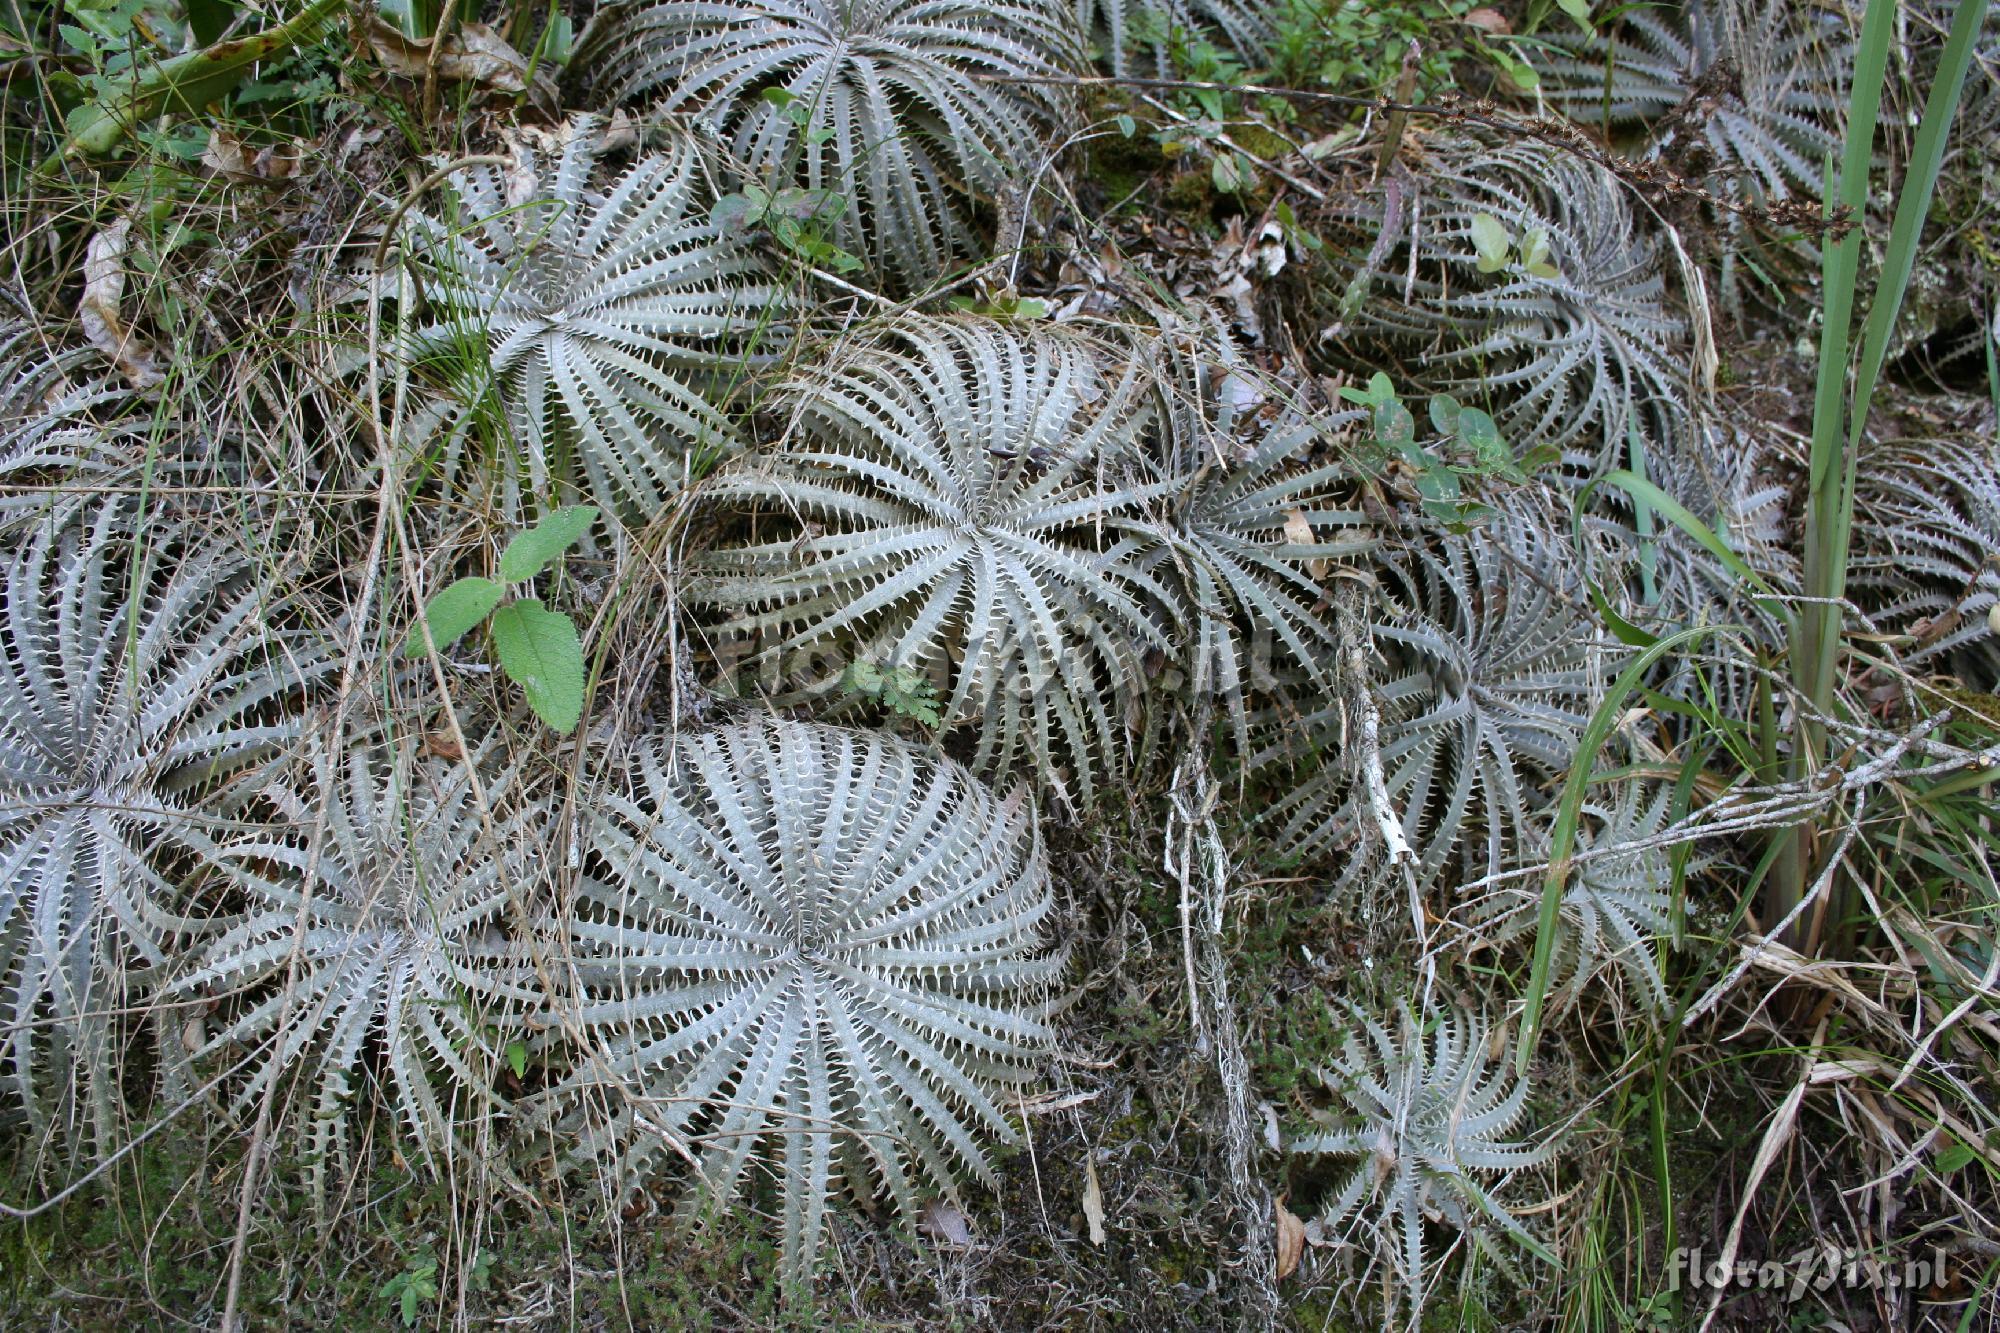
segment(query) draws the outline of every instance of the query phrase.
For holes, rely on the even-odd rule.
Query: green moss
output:
[[[1093,140],[1086,164],[1085,178],[1101,188],[1107,205],[1119,204],[1133,198],[1149,178],[1159,172],[1167,161],[1158,142],[1141,130],[1129,137],[1114,135]]]
[[[1292,145],[1286,138],[1255,123],[1231,127],[1230,136],[1242,150],[1266,161],[1277,162],[1292,152]]]
[[[1214,193],[1212,180],[1209,170],[1181,171],[1171,180],[1162,196],[1164,202],[1174,209],[1185,212],[1206,211],[1211,205]]]

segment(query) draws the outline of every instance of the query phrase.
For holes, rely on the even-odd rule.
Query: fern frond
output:
[[[1350,1013],[1360,1032],[1347,1035],[1340,1058],[1319,1075],[1338,1105],[1338,1113],[1316,1113],[1325,1130],[1296,1138],[1288,1147],[1293,1156],[1357,1156],[1362,1159],[1323,1211],[1319,1222],[1328,1235],[1353,1236],[1373,1254],[1387,1258],[1401,1288],[1418,1304],[1426,1281],[1425,1224],[1433,1216],[1485,1245],[1489,1225],[1531,1248],[1539,1248],[1520,1221],[1480,1183],[1496,1175],[1547,1163],[1555,1153],[1553,1143],[1537,1145],[1509,1137],[1524,1116],[1530,1085],[1510,1078],[1511,1053],[1490,1051],[1490,1029],[1478,1015],[1447,1009],[1426,1032],[1403,1005],[1395,1034],[1356,1008]]]
[[[535,877],[532,815],[508,812],[517,778],[507,769],[483,779],[494,822],[484,823],[463,765],[417,758],[414,744],[343,744],[314,733],[298,755],[272,773],[259,794],[277,816],[269,826],[218,843],[210,856],[244,904],[240,917],[181,965],[172,987],[174,995],[229,997],[195,1060],[222,1066],[250,1051],[248,1069],[231,1084],[231,1106],[238,1115],[253,1114],[271,1082],[297,1079],[290,1106],[301,1132],[314,1198],[321,1203],[351,1160],[353,1122],[364,1117],[378,1060],[385,1103],[426,1162],[456,1156],[483,1118],[505,1114],[505,1101],[494,1086],[520,1015],[541,998],[523,943],[505,933],[509,889],[525,894]]]
[[[1173,649],[1157,618],[1168,594],[1134,556],[1150,542],[1119,530],[1180,483],[1130,475],[1129,460],[1158,410],[1142,366],[1109,367],[1081,338],[1049,332],[1020,333],[987,320],[906,320],[774,392],[774,418],[788,424],[776,446],[739,460],[712,479],[710,505],[750,512],[760,541],[704,555],[694,599],[714,611],[742,611],[717,627],[725,654],[762,667],[779,698],[795,702],[835,694],[849,661],[908,671],[937,685],[944,722],[976,727],[976,771],[998,776],[1032,764],[1051,791],[1085,802],[1125,749],[1128,710],[1144,687],[1144,653]]]
[[[509,475],[509,489],[524,481],[533,499],[547,504],[572,478],[561,475],[562,460],[572,459],[599,503],[643,521],[676,495],[690,473],[739,446],[737,430],[710,400],[745,370],[767,325],[790,319],[791,301],[745,238],[728,236],[710,220],[697,147],[684,138],[599,183],[598,123],[586,116],[566,125],[559,151],[547,159],[524,147],[518,171],[477,165],[455,174],[458,210],[448,216],[411,215],[402,241],[427,276],[439,317],[415,334],[412,355],[459,368],[460,389],[470,402],[494,391],[516,438],[525,477]],[[520,499],[509,493],[505,508],[518,512]]]
[[[599,99],[690,115],[719,135],[753,181],[835,193],[828,220],[833,241],[909,287],[918,288],[976,249],[960,203],[964,192],[990,195],[1040,161],[1043,137],[1060,123],[1064,97],[1051,85],[1032,81],[1068,72],[1079,60],[1073,21],[1060,0],[1005,0],[975,8],[956,0],[773,0],[752,10],[694,0],[639,1],[602,9],[580,41],[571,66]]]
[[[20,525],[12,535],[0,621],[0,1014],[11,1083],[36,1125],[47,1127],[72,1082],[79,1094],[69,1113],[88,1113],[100,1140],[110,1132],[119,1076],[108,1047],[117,1015],[144,998],[175,941],[201,926],[185,916],[182,883],[203,859],[204,829],[230,802],[214,788],[296,734],[282,706],[326,661],[311,643],[270,627],[283,611],[244,556],[185,525],[154,517],[142,528],[136,500],[76,503]],[[181,866],[171,881],[160,867],[169,860]]]
[[[1053,907],[1045,859],[1026,793],[999,800],[961,768],[881,736],[772,719],[683,737],[657,736],[638,745],[622,790],[607,795],[588,816],[596,869],[586,872],[572,926],[572,951],[583,994],[579,1021],[602,1048],[578,1065],[563,1100],[587,1104],[578,1117],[585,1149],[631,1185],[655,1175],[684,1141],[702,1179],[686,1211],[727,1200],[744,1188],[755,1162],[767,1165],[778,1192],[784,1274],[794,1284],[809,1278],[832,1197],[883,1193],[907,1221],[932,1190],[955,1199],[962,1170],[993,1182],[983,1142],[1014,1138],[1005,1107],[1052,1036],[1042,1019],[1044,998],[1064,962],[1042,948],[1042,927]]]

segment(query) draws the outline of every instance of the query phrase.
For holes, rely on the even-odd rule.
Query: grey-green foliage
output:
[[[1534,1251],[1540,1245],[1487,1186],[1496,1174],[1537,1166],[1552,1158],[1554,1146],[1510,1138],[1523,1118],[1530,1085],[1510,1077],[1512,1052],[1490,1050],[1490,1028],[1475,1014],[1446,1009],[1424,1029],[1403,1005],[1394,1032],[1359,1010],[1350,1011],[1359,1033],[1349,1032],[1339,1058],[1319,1074],[1335,1101],[1335,1111],[1315,1115],[1325,1128],[1292,1140],[1291,1154],[1361,1158],[1322,1209],[1318,1223],[1328,1237],[1353,1236],[1374,1255],[1388,1259],[1398,1283],[1414,1302],[1421,1299],[1426,1268],[1425,1220],[1432,1217],[1486,1245],[1490,1225]]]
[[[1849,575],[1853,596],[1871,609],[1883,631],[1916,635],[1916,644],[1897,649],[1906,662],[1956,670],[1973,689],[2000,689],[2000,635],[1988,621],[2000,599],[2000,492],[2000,452],[1990,436],[1978,441],[1928,441],[1881,446],[1863,456],[1856,484],[1855,549]]]
[[[1369,633],[1381,661],[1371,687],[1382,715],[1381,759],[1386,785],[1423,880],[1457,862],[1470,879],[1501,869],[1531,839],[1550,784],[1568,771],[1612,652],[1583,592],[1579,570],[1558,515],[1516,504],[1464,539],[1387,554],[1380,568],[1385,593]],[[1271,808],[1279,851],[1295,856],[1347,848],[1375,821],[1364,792],[1353,782],[1352,721],[1338,700],[1298,722],[1293,732],[1319,747],[1320,764]],[[1347,874],[1359,874],[1372,863],[1350,859]]]
[[[21,438],[36,438],[69,425],[90,408],[126,397],[123,391],[88,373],[93,352],[49,345],[42,330],[23,323],[0,320],[0,458],[11,454]]]
[[[589,491],[605,508],[645,521],[677,494],[689,473],[739,446],[737,431],[713,400],[743,374],[768,323],[789,319],[791,303],[747,238],[727,236],[709,219],[710,196],[698,147],[684,136],[612,173],[600,169],[601,125],[585,116],[563,127],[558,148],[546,153],[523,146],[519,166],[470,165],[451,177],[457,209],[409,216],[402,237],[432,297],[432,321],[414,331],[412,353],[453,369],[468,398],[496,392],[518,450],[501,473],[505,513],[522,518],[522,484],[538,504],[554,503],[577,479],[563,468],[579,468]],[[447,459],[449,481],[459,460]]]
[[[1323,692],[1328,683],[1320,668],[1337,643],[1329,601],[1335,569],[1373,550],[1376,536],[1346,494],[1355,477],[1330,444],[1362,414],[1311,410],[1286,401],[1287,390],[1269,381],[1239,352],[1214,312],[1203,312],[1191,326],[1139,338],[1136,352],[1156,365],[1165,406],[1147,464],[1164,481],[1162,500],[1147,517],[1112,520],[1147,543],[1137,558],[1173,596],[1176,656],[1188,673],[1191,691],[1220,700],[1233,721],[1239,749],[1248,749],[1247,720],[1253,702],[1291,687]]]
[[[1032,765],[1050,790],[1085,801],[1126,750],[1127,712],[1145,686],[1145,653],[1173,649],[1160,619],[1168,594],[1138,558],[1157,538],[1123,531],[1180,481],[1133,474],[1131,458],[1160,410],[1145,369],[1132,356],[1117,362],[1081,337],[1046,331],[1020,332],[993,321],[909,319],[834,355],[829,364],[779,387],[772,399],[778,443],[718,473],[708,493],[711,507],[752,513],[758,541],[707,553],[693,597],[713,611],[742,610],[716,626],[725,660],[747,664],[783,700],[838,696],[844,665],[859,659],[935,681],[945,724],[975,727],[976,770],[993,775]]]
[[[96,418],[130,395],[90,371],[95,352],[50,346],[43,331],[25,324],[0,321],[0,481],[23,492],[0,496],[0,522],[13,513],[44,511],[53,495],[33,493],[30,488],[102,478],[118,470],[127,459],[119,436],[105,430]]]
[[[1273,32],[1268,7],[1234,0],[1074,0],[1078,29],[1088,35],[1116,76],[1172,78],[1181,75],[1174,58],[1175,41],[1203,40],[1212,35],[1246,60],[1257,64],[1266,53]]]
[[[64,504],[9,531],[0,632],[0,1014],[10,1082],[36,1123],[45,1126],[74,1084],[70,1115],[90,1114],[97,1133],[107,1132],[120,1080],[110,1044],[116,1016],[141,1002],[178,939],[195,929],[185,891],[206,845],[202,830],[235,799],[215,789],[295,733],[278,704],[319,670],[323,661],[310,640],[271,627],[285,612],[247,556],[171,515],[142,515],[136,497]]]
[[[1722,540],[1767,582],[1779,587],[1795,587],[1799,579],[1798,560],[1787,533],[1787,505],[1791,478],[1782,454],[1753,429],[1711,420],[1671,434],[1647,448],[1644,469],[1654,482]],[[1653,603],[1677,621],[1690,624],[1754,621],[1775,636],[1778,627],[1771,613],[1758,607],[1745,596],[1741,578],[1706,549],[1666,520],[1656,520]],[[1646,600],[1644,577],[1637,580],[1642,601]]]
[[[1544,96],[1579,120],[1603,123],[1607,103],[1611,125],[1646,122],[1659,128],[1652,149],[1686,162],[1687,138],[1698,141],[1707,162],[1690,162],[1715,170],[1722,191],[1733,197],[1781,199],[1797,193],[1818,197],[1826,158],[1839,156],[1838,126],[1846,104],[1853,61],[1853,43],[1846,19],[1835,9],[1795,4],[1788,0],[1690,0],[1676,7],[1627,7],[1618,21],[1583,39],[1565,39],[1575,56],[1547,62]]]
[[[1067,101],[1047,80],[1075,68],[1079,46],[1065,0],[1005,0],[974,7],[957,0],[772,0],[752,12],[698,0],[635,1],[601,10],[579,43],[571,68],[595,98],[688,114],[720,136],[754,182],[837,192],[831,239],[905,285],[920,287],[975,247],[964,213],[965,193],[993,194],[1011,179],[1034,169]],[[772,88],[790,98],[767,99]]]
[[[559,1099],[577,1110],[565,1128],[624,1185],[639,1185],[677,1162],[676,1142],[691,1149],[703,1186],[688,1197],[686,1214],[737,1194],[760,1162],[773,1178],[787,1281],[808,1278],[834,1196],[867,1201],[881,1191],[909,1223],[930,1194],[954,1198],[963,1171],[992,1183],[985,1143],[1014,1139],[1006,1108],[1052,1035],[1042,1019],[1047,992],[1064,965],[1041,941],[1052,906],[1047,867],[1025,790],[1000,800],[960,767],[879,735],[768,719],[698,734],[649,737],[636,744],[623,785],[604,794],[586,815],[591,856],[570,927],[575,974],[583,990],[576,1021],[596,1039]]]
[[[523,1010],[541,1000],[524,942],[510,935],[509,892],[529,902],[537,876],[536,817],[517,805],[516,775],[475,752],[493,819],[483,818],[464,764],[418,756],[416,741],[336,740],[315,732],[297,754],[273,769],[261,792],[271,820],[216,843],[209,856],[244,906],[228,928],[182,959],[170,993],[179,998],[212,996],[221,1003],[193,1056],[205,1073],[229,1073],[229,1104],[238,1115],[253,1116],[274,1079],[284,1085],[317,1202],[349,1166],[355,1127],[371,1122],[374,1088],[423,1161],[451,1160],[505,1104],[494,1084]]]
[[[1662,244],[1639,228],[1619,182],[1605,169],[1544,145],[1464,143],[1442,147],[1417,181],[1390,180],[1366,207],[1371,249],[1347,298],[1358,326],[1396,346],[1421,350],[1425,386],[1491,412],[1505,437],[1521,449],[1555,445],[1583,472],[1598,470],[1625,450],[1629,420],[1676,425],[1687,414],[1685,324],[1669,306]],[[1505,258],[1496,268],[1482,247],[1504,236]]]
[[[1775,602],[1755,597],[1743,577],[1674,523],[1654,514],[1648,534],[1640,531],[1638,514],[1625,492],[1606,489],[1600,496],[1617,504],[1617,521],[1597,531],[1615,533],[1627,600],[1625,614],[1648,627],[1707,625],[1733,628],[1676,657],[1657,687],[1671,696],[1704,705],[1714,703],[1738,719],[1751,716],[1760,676],[1751,655],[1760,646],[1779,652],[1786,632]],[[1657,486],[1715,534],[1770,586],[1782,592],[1798,589],[1801,569],[1788,532],[1791,472],[1780,450],[1757,431],[1712,418],[1688,423],[1645,446],[1644,471]],[[1613,568],[1593,570],[1601,585],[1613,581]]]
[[[1664,786],[1627,781],[1606,801],[1584,805],[1573,865],[1560,905],[1550,975],[1549,1006],[1564,1007],[1615,982],[1625,998],[1653,1015],[1666,1009],[1668,1002],[1657,941],[1672,933],[1671,862],[1667,847],[1648,844],[1665,825],[1670,791]],[[1470,905],[1468,920],[1480,941],[1494,945],[1520,944],[1532,950],[1541,906],[1541,879],[1510,880]],[[1546,838],[1525,848],[1529,865],[1546,862]]]

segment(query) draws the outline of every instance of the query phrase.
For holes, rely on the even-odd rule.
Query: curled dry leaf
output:
[[[254,149],[225,128],[218,126],[211,129],[208,144],[201,157],[201,162],[219,175],[239,181],[273,181],[290,179],[298,173],[301,157],[297,143],[270,145]]]
[[[971,1241],[967,1220],[963,1212],[955,1205],[944,1199],[934,1199],[926,1205],[920,1227],[926,1232],[954,1247],[968,1247]]]
[[[433,75],[442,82],[469,82],[500,93],[519,93],[529,89],[530,62],[484,23],[464,23],[437,47],[437,39],[413,39],[381,20],[370,20],[367,33],[369,47],[385,71],[399,78],[421,81]],[[552,106],[559,100],[546,75],[537,70],[534,85],[536,97]]]
[[[1090,1241],[1094,1246],[1103,1247],[1106,1241],[1104,1200],[1100,1183],[1093,1162],[1085,1160],[1085,1186],[1082,1201]]]
[[[1285,512],[1284,533],[1287,542],[1295,545],[1310,546],[1318,543],[1319,539],[1302,509],[1294,508]],[[1323,558],[1306,562],[1305,568],[1313,579],[1325,579],[1330,563]]]
[[[1463,16],[1462,22],[1467,25],[1478,28],[1491,35],[1509,35],[1513,30],[1510,21],[1501,13],[1491,7],[1480,7],[1472,10]]]
[[[1274,1203],[1276,1230],[1276,1276],[1281,1281],[1288,1277],[1298,1268],[1306,1241],[1306,1224],[1302,1219],[1290,1212],[1286,1205],[1285,1196],[1280,1196]]]
[[[85,338],[110,360],[133,388],[143,390],[159,384],[164,377],[156,367],[153,347],[126,326],[120,310],[125,283],[125,255],[129,247],[130,219],[121,218],[92,238],[87,247],[84,269],[84,288],[78,311]]]

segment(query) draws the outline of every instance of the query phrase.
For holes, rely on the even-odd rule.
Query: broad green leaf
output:
[[[504,550],[499,563],[500,579],[506,583],[523,582],[535,576],[582,538],[597,517],[599,511],[592,505],[577,505],[560,509],[529,529],[515,536]]]
[[[219,43],[153,63],[116,78],[117,92],[77,106],[65,119],[66,138],[49,165],[74,155],[103,155],[111,152],[137,127],[166,112],[196,117],[211,103],[223,98],[258,64],[281,55],[317,34],[321,24],[344,7],[343,0],[317,0],[292,21],[250,36]]]
[[[1388,401],[1378,402],[1374,416],[1374,427],[1378,443],[1389,448],[1400,450],[1414,443],[1415,421],[1408,408],[1392,397]]]
[[[1558,6],[1588,32],[1594,30],[1590,0],[1557,0]]]
[[[1130,114],[1121,114],[1116,117],[1116,124],[1122,136],[1128,139],[1132,138],[1136,131],[1136,121]]]
[[[578,629],[566,615],[549,610],[532,597],[511,602],[493,614],[492,637],[501,668],[507,676],[521,686],[532,709],[551,729],[565,735],[577,725],[583,708],[584,662]]]
[[[503,585],[487,578],[474,576],[458,580],[432,597],[426,605],[423,619],[429,624],[431,637],[440,651],[486,619],[505,593]],[[402,650],[405,656],[413,657],[425,654],[423,624],[414,625]]]
[[[184,6],[194,46],[206,47],[219,40],[227,28],[237,6],[233,0],[188,0]]]
[[[1535,276],[1550,279],[1560,277],[1559,271],[1552,262],[1547,230],[1543,228],[1535,228],[1524,234],[1521,245],[1521,264],[1526,271]]]
[[[1416,488],[1419,494],[1426,502],[1434,504],[1456,502],[1462,496],[1462,487],[1458,475],[1447,468],[1433,468],[1421,472],[1415,479]]]
[[[506,1043],[505,1056],[509,1067],[517,1079],[524,1077],[526,1065],[526,1048],[523,1042],[517,1040]]]
[[[1448,394],[1436,394],[1429,401],[1429,416],[1434,427],[1441,436],[1452,436],[1458,434],[1460,415],[1463,409],[1455,398]]]
[[[1506,266],[1512,242],[1505,227],[1492,213],[1480,212],[1471,220],[1471,238],[1478,256],[1477,267],[1480,272],[1487,273],[1497,272]]]
[[[752,201],[746,194],[736,193],[720,196],[710,210],[710,222],[717,232],[726,237],[740,236],[761,221],[763,209],[761,205]]]
[[[782,214],[803,223],[838,218],[846,209],[846,196],[837,190],[796,187],[784,187],[770,194],[767,212]]]
[[[1392,383],[1386,375],[1380,372],[1376,372],[1371,375],[1366,389],[1357,389],[1351,386],[1343,386],[1340,390],[1341,396],[1348,401],[1363,405],[1372,406],[1395,401],[1397,395]]]
[[[1939,1152],[1935,1160],[1935,1167],[1941,1174],[1952,1174],[1977,1159],[1978,1154],[1975,1150],[1962,1141],[1953,1139],[1950,1146]]]
[[[1501,436],[1494,419],[1482,409],[1466,407],[1462,409],[1458,417],[1458,438],[1470,450],[1479,469],[1488,472],[1511,472],[1514,468],[1514,459]]]

